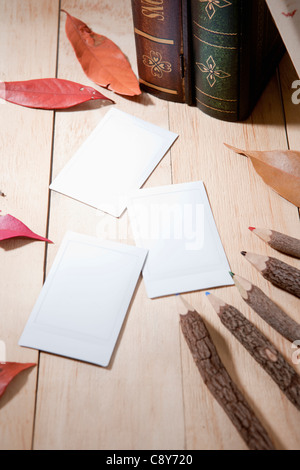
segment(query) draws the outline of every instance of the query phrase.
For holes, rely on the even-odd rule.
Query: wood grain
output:
[[[141,280],[130,308],[114,356],[111,367],[107,369],[97,368],[42,353],[37,406],[36,431],[34,449],[53,448],[87,448],[126,449],[161,448],[174,449],[184,447],[184,426],[178,322],[167,299],[151,302],[147,297]],[[126,243],[133,243],[126,212],[120,221],[75,201],[53,192],[51,198],[49,232],[56,242],[56,246],[48,248],[47,271],[52,262],[64,233],[68,229],[108,239],[120,240],[124,238]],[[84,8],[84,1],[62,1],[62,7],[85,22],[95,31],[107,36],[117,44],[121,44],[124,52],[134,66],[134,38],[131,28],[131,13],[128,0],[116,2],[103,1],[99,12],[99,1],[89,2],[89,9]],[[56,118],[53,178],[110,108],[104,106],[75,113],[62,113]],[[117,108],[168,129],[168,103],[144,96],[130,100],[105,90],[106,95],[115,100]],[[84,84],[88,81],[74,59],[71,47],[64,34],[64,16],[62,16],[58,75],[66,77],[69,73]],[[167,184],[171,182],[170,157],[166,156],[149,180],[148,185]],[[55,387],[48,385],[54,370],[61,371],[62,363],[66,375],[62,381],[60,372]],[[164,330],[169,332],[162,342],[161,334]]]
[[[224,142],[246,149],[266,149],[287,148],[280,92],[275,76],[264,92],[251,117],[244,123],[233,125],[212,119],[194,110],[175,104],[170,104],[170,129],[179,132],[180,137],[172,152],[173,183],[197,180],[204,181],[217,225],[232,270],[239,273],[259,286],[280,305],[284,305],[296,321],[299,306],[298,301],[288,294],[276,292],[276,288],[267,284],[240,256],[240,248],[266,253],[267,248],[249,232],[248,226],[269,226],[296,237],[299,229],[297,209],[267,188],[252,168],[246,158],[230,154],[223,145]],[[268,381],[258,367],[249,367],[249,359],[243,349],[233,345],[230,336],[223,331],[207,309],[203,295],[199,293],[191,294],[190,302],[200,311],[210,327],[218,349],[226,367],[241,390],[255,407],[256,410],[272,428],[271,437],[274,437],[276,448],[291,448],[299,446],[299,442],[294,433],[288,437],[279,431],[282,420],[288,420],[294,430],[299,418],[288,401],[282,401],[277,392],[268,386]],[[212,449],[214,440],[218,440],[218,448],[244,448],[240,439],[228,427],[224,416],[215,409],[201,383],[190,372],[191,360],[183,343],[182,348],[182,363],[187,447],[191,449],[203,448]],[[279,346],[286,357],[291,357],[290,344],[284,343],[278,335],[259,318],[255,318],[251,310],[239,303],[241,310],[271,339]],[[227,288],[222,290],[228,303],[239,302],[238,293],[231,289]],[[209,402],[210,419],[203,409],[203,402]],[[290,264],[297,266],[297,262],[292,260]],[[194,418],[199,415],[199,421]]]
[[[38,367],[17,377],[0,401],[0,449],[132,449],[246,449],[246,445],[223,411],[206,389],[180,332],[174,297],[149,300],[141,278],[123,327],[110,369],[106,369],[41,352]],[[267,283],[240,255],[241,249],[271,256],[271,250],[249,232],[248,226],[269,227],[295,237],[299,236],[299,217],[297,209],[265,186],[246,158],[234,154],[225,148],[224,142],[245,149],[300,148],[300,114],[291,101],[291,82],[295,75],[289,59],[285,57],[280,67],[281,90],[275,76],[271,81],[250,118],[246,123],[231,124],[209,118],[197,109],[160,100],[146,94],[128,99],[98,88],[113,99],[119,109],[179,133],[179,139],[149,178],[145,187],[200,180],[204,181],[217,225],[232,270],[255,283],[298,322],[299,300]],[[110,108],[108,103],[91,103],[63,112],[31,110],[0,102],[0,189],[7,197],[0,197],[0,209],[19,218],[36,232],[55,241],[45,250],[44,244],[14,240],[0,246],[1,273],[0,318],[0,341],[5,341],[7,361],[38,362],[38,351],[18,347],[17,342],[42,286],[44,275],[48,273],[65,232],[70,230],[131,244],[133,240],[126,212],[118,220],[53,191],[48,202],[49,177],[55,177]],[[108,37],[121,47],[136,71],[135,48],[130,0],[61,0],[0,0],[0,79],[9,81],[53,77],[63,78],[94,86],[84,74],[65,35],[64,15],[59,15],[59,6],[88,24],[95,31]],[[300,418],[293,405],[274,386],[272,381],[239,344],[233,342],[229,334],[212,315],[201,291],[189,295],[191,303],[201,311],[226,368],[266,428],[277,449],[300,449],[299,423]],[[246,306],[234,288],[223,288],[222,297],[235,305],[264,332],[286,358],[292,358],[291,345]],[[297,260],[291,260],[279,252],[278,257],[297,268]],[[57,28],[60,19],[59,44]],[[53,166],[51,161],[53,136]]]
[[[7,196],[0,201],[2,213],[8,213],[20,219],[38,233],[45,234],[47,221],[48,187],[50,169],[53,122],[53,113],[22,108],[12,104],[0,102],[0,134],[1,150],[0,171],[1,189]],[[55,74],[56,60],[58,0],[35,0],[31,1],[13,0],[8,2],[0,0],[0,60],[1,64],[0,81],[26,80],[35,77],[46,77]],[[43,271],[45,244],[38,242],[25,242],[21,240],[1,242],[0,253],[1,272],[0,319],[0,340],[5,341],[7,361],[38,363],[38,352],[18,347],[18,341],[43,282]],[[6,392],[0,404],[0,449],[31,449],[33,427],[37,368],[18,376]]]

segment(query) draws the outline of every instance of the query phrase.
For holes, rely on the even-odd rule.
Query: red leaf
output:
[[[5,240],[10,238],[21,237],[29,238],[47,242],[52,243],[51,241],[38,235],[33,232],[25,225],[19,220],[8,214],[9,215],[1,216],[0,214],[0,241]]]
[[[119,94],[131,96],[142,94],[141,92],[138,81],[126,57],[117,45],[105,36],[94,33],[87,25],[80,20],[70,15],[65,10],[61,10],[67,14],[66,27],[66,34],[71,43],[84,72],[90,79],[99,85],[107,88]]]
[[[85,86],[75,82],[53,78],[41,79],[24,81],[10,82],[0,82],[0,98],[12,103],[27,107],[45,109],[65,109],[88,101],[101,99],[108,100],[104,95],[91,87]]]
[[[25,370],[31,367],[33,367],[37,364],[31,363],[23,363],[7,362],[1,363],[0,361],[0,397],[3,395],[6,389],[10,383],[14,378],[17,375],[24,370]]]

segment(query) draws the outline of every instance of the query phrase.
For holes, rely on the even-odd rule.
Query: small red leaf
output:
[[[92,87],[85,86],[78,83],[66,80],[54,78],[42,79],[24,81],[10,82],[0,82],[0,98],[12,103],[27,107],[52,110],[69,108],[82,103],[92,100],[97,100],[101,99],[111,101]]]
[[[4,216],[0,216],[0,241],[12,238],[18,237],[22,237],[34,239],[47,242],[52,243],[51,241],[34,233],[25,225],[19,220],[8,214]]]
[[[66,33],[85,74],[94,82],[119,94],[131,96],[142,94],[138,82],[125,55],[117,45],[105,36],[94,33],[87,25],[80,20],[70,15],[63,9],[67,16],[66,25]]]
[[[31,363],[25,363],[5,362],[1,363],[0,361],[0,397],[2,396],[10,383],[14,378],[17,375],[21,372],[27,369],[35,366],[37,364]]]

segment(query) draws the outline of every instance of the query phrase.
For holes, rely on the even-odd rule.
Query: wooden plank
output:
[[[177,129],[181,137],[172,154],[172,165],[174,173],[174,182],[179,182],[202,179],[205,183],[215,218],[232,270],[249,279],[258,285],[290,314],[296,321],[299,308],[299,301],[271,286],[258,275],[251,266],[247,265],[239,251],[244,250],[271,254],[271,249],[266,247],[249,232],[248,227],[252,225],[277,229],[296,237],[299,231],[296,208],[269,189],[255,172],[249,160],[227,151],[223,144],[225,142],[241,148],[258,150],[282,148],[287,147],[280,96],[275,77],[267,88],[251,117],[246,123],[229,124],[212,119],[202,114],[197,110],[191,110],[172,104],[170,116],[171,130]],[[280,448],[299,448],[299,437],[295,431],[299,423],[299,416],[293,407],[282,395],[266,375],[230,334],[222,327],[209,306],[202,292],[190,296],[189,301],[197,307],[210,327],[226,365],[269,431],[276,445]],[[183,344],[184,401],[188,448],[245,448],[244,444],[239,437],[218,405],[214,402],[201,381],[185,344]],[[291,345],[269,327],[245,305],[234,287],[217,290],[218,295],[237,307],[271,339],[291,362]],[[285,255],[275,255],[287,262]],[[297,265],[296,260],[287,260],[293,265]]]
[[[184,449],[245,449],[244,444],[221,409],[206,390],[181,335],[174,297],[150,301],[140,280],[117,346],[111,366],[107,369],[47,354],[41,354],[34,445],[34,449]],[[204,179],[224,246],[233,271],[254,281],[298,322],[299,300],[268,285],[239,254],[242,249],[270,254],[274,253],[246,229],[250,225],[268,226],[295,236],[299,235],[298,210],[266,187],[254,171],[249,161],[226,150],[222,141],[244,148],[267,149],[288,147],[278,87],[275,78],[270,84],[251,118],[245,124],[226,124],[209,118],[196,109],[164,102],[150,96],[128,99],[104,91],[114,99],[118,108],[165,127],[169,126],[181,136],[147,182],[147,186]],[[16,215],[39,233],[46,234],[48,187],[53,117],[53,112],[36,111],[0,103],[0,141],[2,145],[0,168],[0,188],[8,197],[0,199],[0,210]],[[58,2],[40,1],[0,0],[0,56],[3,67],[0,80],[12,80],[55,75]],[[299,414],[270,379],[219,322],[202,293],[193,293],[186,297],[203,315],[228,369],[269,431],[278,449],[299,449]],[[0,304],[0,340],[5,343],[8,360],[37,362],[38,352],[17,347],[17,342],[41,287],[43,279],[44,244],[14,241],[3,244],[0,253],[2,272]],[[47,267],[48,272],[66,229],[133,244],[132,236],[126,213],[119,221],[58,194],[52,193],[49,236],[56,242],[48,250]],[[0,449],[29,449],[31,445],[37,369],[23,374],[10,387],[0,402]],[[64,0],[61,6],[117,42],[135,65],[134,48],[129,1],[97,1],[87,2]],[[90,107],[85,105],[76,110],[56,113],[53,177],[57,174],[111,106],[95,103]],[[291,83],[296,78],[289,61],[286,57],[281,65],[281,80],[289,146],[297,150],[299,146],[299,109],[291,102]],[[234,287],[217,290],[217,294],[237,307],[267,335],[291,362],[292,346],[269,327],[243,303]],[[91,84],[84,75],[64,34],[64,16],[61,18],[59,76]],[[297,266],[298,262],[276,254],[281,259]]]
[[[117,345],[111,366],[107,369],[43,353],[41,357],[34,445],[35,449],[175,449],[184,447],[184,421],[182,399],[180,348],[177,317],[172,300],[164,299],[151,300],[147,298],[142,279],[140,280]],[[118,220],[59,194],[52,192],[51,197],[50,224],[49,235],[56,243],[48,249],[47,271],[51,265],[66,230],[71,230],[103,238],[133,244],[131,232],[126,213]],[[84,0],[62,0],[62,7],[72,15],[87,23],[94,31],[105,35],[118,44],[127,56],[136,72],[136,62],[130,0],[121,0],[114,2],[107,0],[88,1],[88,9]],[[54,178],[109,109],[111,105],[95,103],[89,110],[86,106],[79,110],[60,113],[56,118],[53,174]],[[168,129],[168,103],[146,95],[129,99],[104,90],[104,94],[113,98],[117,108]],[[92,85],[82,71],[64,32],[65,15],[62,13],[61,22],[59,56],[59,76]],[[171,184],[170,155],[167,155],[149,179],[147,185]]]
[[[226,123],[210,118],[199,111],[176,104],[170,104],[170,127],[179,133],[180,137],[172,152],[173,183],[195,180],[204,180],[213,212],[232,270],[258,285],[293,318],[298,321],[299,300],[278,290],[266,282],[245,260],[240,254],[241,250],[272,254],[272,249],[266,246],[248,230],[249,226],[267,227],[277,229],[293,236],[300,235],[296,208],[268,188],[254,170],[250,161],[227,150],[223,144],[225,142],[240,148],[257,150],[287,148],[287,143],[280,94],[275,76],[262,96],[251,117],[244,123]],[[187,299],[201,314],[208,325],[226,367],[269,432],[277,448],[288,449],[300,448],[300,437],[297,431],[300,421],[299,414],[266,374],[221,324],[202,292],[190,294]],[[185,343],[182,338],[182,363],[187,449],[245,449],[245,445],[221,408],[213,399],[203,383]],[[216,290],[217,295],[238,308],[272,340],[290,362],[292,358],[291,344],[268,326],[244,303],[234,286]],[[296,266],[298,262],[276,253],[277,257]],[[295,365],[299,373],[300,368]]]
[[[53,121],[53,112],[28,109],[0,101],[0,140],[1,144],[0,181],[1,190],[6,194],[6,198],[0,198],[0,207],[3,214],[8,213],[20,219],[33,230],[42,235],[46,233],[49,177],[51,156]],[[58,1],[48,0],[0,0],[0,79],[4,81],[29,79],[55,76],[56,64]],[[13,240],[1,243],[0,254],[1,273],[0,320],[0,339],[5,346],[7,361],[28,362],[38,362],[38,352],[18,347],[18,341],[43,282],[43,273],[45,244],[38,242],[27,242],[23,240]],[[10,386],[0,401],[0,448],[7,450],[15,449],[26,450],[31,448],[34,413],[37,367],[17,377]]]

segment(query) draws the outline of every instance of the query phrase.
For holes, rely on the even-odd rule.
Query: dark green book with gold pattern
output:
[[[229,121],[240,121],[245,119],[249,116],[267,83],[273,74],[284,51],[284,47],[279,34],[266,4],[265,0],[191,0],[190,21],[190,26],[192,33],[192,55],[196,104],[202,111],[216,118]]]
[[[196,105],[205,113],[222,120],[231,121],[243,121],[250,115],[262,92],[273,74],[285,50],[283,43],[267,6],[265,0],[132,0],[132,8],[139,78],[142,90],[166,100]]]

